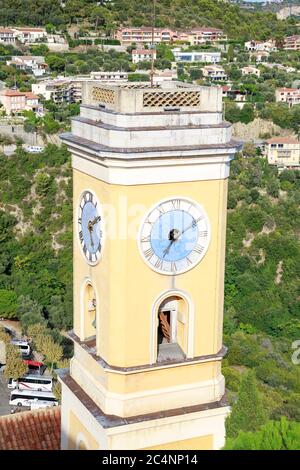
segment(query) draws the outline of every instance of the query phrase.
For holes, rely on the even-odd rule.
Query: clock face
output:
[[[188,199],[176,198],[163,201],[160,203],[148,213],[143,223],[140,234],[139,244],[142,255],[151,268],[158,272],[171,275],[185,272],[193,268],[204,256],[208,248],[210,240],[210,227],[208,218],[204,210],[196,203]]]
[[[101,226],[102,224],[99,204],[94,194],[89,191],[85,191],[81,198],[78,210],[78,229],[79,241],[84,255],[88,262],[93,265],[99,261],[102,247],[102,233]]]

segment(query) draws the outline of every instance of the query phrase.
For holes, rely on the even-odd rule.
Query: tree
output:
[[[203,73],[202,73],[201,69],[195,68],[191,68],[190,71],[190,76],[191,80],[198,80],[202,78],[203,77]]]
[[[17,315],[21,322],[23,331],[26,332],[29,326],[37,323],[41,323],[45,322],[45,320],[42,312],[43,310],[41,306],[37,302],[33,300],[28,296],[21,295],[23,296],[18,297],[17,302],[18,306],[16,312]]]
[[[300,423],[291,421],[287,421],[286,417],[281,417],[281,421],[270,421],[263,425],[259,431],[255,432],[240,432],[236,438],[230,438],[226,441],[225,450],[299,450],[300,446]]]
[[[237,402],[233,405],[231,413],[227,419],[225,424],[226,428],[226,433],[228,437],[236,437],[240,431],[257,431],[261,425],[265,423],[266,418],[259,392],[258,392],[256,380],[254,372],[250,370],[242,376],[241,383],[239,390]]]
[[[16,346],[11,344],[7,344],[6,349],[6,367],[4,372],[4,376],[8,379],[12,378],[16,380],[24,375],[28,372],[28,367],[26,363],[22,359],[19,350]]]
[[[279,183],[277,179],[273,178],[274,179],[270,179],[267,184],[267,191],[269,195],[275,198],[278,198],[279,196],[279,191],[280,187]]]
[[[0,147],[2,148],[2,152],[4,150],[4,146],[6,146],[10,145],[14,143],[14,141],[9,135],[1,134],[0,135]]]
[[[51,365],[51,372],[53,371],[53,367],[56,363],[62,359],[63,355],[63,350],[61,346],[59,344],[55,343],[51,336],[45,336],[43,340],[43,344],[41,346],[41,352],[45,355],[46,359]]]
[[[64,305],[60,296],[53,296],[51,299],[51,303],[48,307],[49,320],[51,323],[53,327],[60,328],[64,328],[69,325],[67,324],[66,323],[66,319],[68,320],[65,313]]]
[[[240,111],[240,121],[245,124],[247,124],[252,121],[253,121],[254,117],[255,117],[254,110],[253,106],[250,104],[245,104],[241,110]]]
[[[0,316],[4,316],[6,318],[15,318],[16,316],[17,302],[17,297],[15,292],[11,290],[1,289],[0,290]]]
[[[35,349],[39,352],[41,352],[43,344],[44,339],[49,333],[48,334],[46,323],[35,323],[30,325],[29,325],[27,329],[27,336],[34,345]]]
[[[6,332],[1,326],[0,328],[0,341],[4,342],[5,344],[9,344],[11,339],[10,335],[7,333]]]
[[[60,72],[64,71],[66,63],[65,59],[62,57],[57,55],[51,54],[50,56],[50,54],[46,56],[46,62],[50,69],[56,71]]]
[[[243,155],[246,157],[255,157],[256,155],[256,146],[251,142],[245,142],[245,143],[243,147]]]
[[[35,179],[36,187],[36,193],[41,196],[45,196],[48,192],[50,188],[52,182],[52,178],[47,173],[41,172],[39,173],[38,173]]]
[[[233,46],[231,43],[228,48],[227,55],[227,61],[229,62],[233,62],[234,56],[234,51]]]
[[[47,23],[45,26],[46,32],[49,34],[54,34],[56,30],[55,26],[51,23]]]

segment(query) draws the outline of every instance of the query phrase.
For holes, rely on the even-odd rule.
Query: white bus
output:
[[[29,343],[27,341],[17,340],[12,340],[11,343],[12,344],[18,347],[23,357],[24,356],[29,356],[31,352]]]
[[[36,408],[45,407],[50,407],[58,405],[57,400],[52,392],[45,392],[33,391],[19,390],[15,389],[11,393],[9,404],[15,406],[19,406],[17,407],[24,406],[31,407],[32,409]]]
[[[52,377],[50,376],[28,375],[26,375],[16,380],[10,378],[8,384],[8,388],[23,390],[30,390],[45,391],[52,392]]]

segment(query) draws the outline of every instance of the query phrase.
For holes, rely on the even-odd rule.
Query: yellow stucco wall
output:
[[[104,368],[97,362],[80,346],[76,346],[75,351],[75,357],[78,362],[84,371],[88,371],[90,375],[98,386],[104,387],[107,391],[119,393],[130,393],[182,385],[202,381],[207,381],[219,376],[221,372],[221,362],[219,361],[183,365],[179,365],[173,368],[169,367],[154,369],[148,369],[144,371],[138,371],[128,374],[119,374]],[[83,384],[86,388],[89,384]]]
[[[87,278],[91,280],[99,300],[97,346],[99,355],[112,365],[126,367],[150,363],[152,310],[155,300],[164,292],[173,288],[187,293],[195,308],[194,339],[194,356],[216,353],[222,346],[223,289],[227,180],[219,180],[195,182],[132,186],[109,185],[77,171],[74,172],[74,332],[83,339],[81,320],[82,297],[81,292],[83,282]],[[128,238],[128,231],[136,235],[145,212],[162,199],[175,196],[191,198],[202,205],[207,213],[211,224],[212,236],[208,251],[202,261],[190,271],[172,278],[152,271],[141,257],[135,237]],[[87,189],[92,190],[97,196],[101,204],[116,209],[116,220],[103,230],[107,233],[115,225],[117,238],[105,238],[102,258],[96,267],[90,267],[84,259],[78,243],[77,212],[81,193]],[[103,221],[108,218],[104,210]]]
[[[82,450],[86,447],[86,450],[92,450],[99,449],[99,446],[97,442],[91,434],[85,427],[73,411],[70,411],[69,416],[69,422],[68,445],[68,450]]]
[[[181,440],[174,442],[166,443],[159,445],[150,447],[144,450],[213,450],[213,435],[208,435],[206,436],[196,437],[189,439]]]

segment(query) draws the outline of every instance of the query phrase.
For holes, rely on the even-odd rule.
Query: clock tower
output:
[[[220,449],[224,443],[224,422],[229,410],[225,398],[225,385],[220,363],[227,349],[222,344],[223,304],[227,186],[230,162],[239,145],[231,139],[231,125],[223,121],[222,106],[222,89],[218,87],[202,87],[176,82],[166,82],[154,87],[144,84],[106,85],[93,80],[84,84],[80,116],[73,119],[71,132],[61,135],[72,154],[74,190],[74,329],[69,333],[75,345],[70,370],[59,371],[62,390],[62,449]]]

